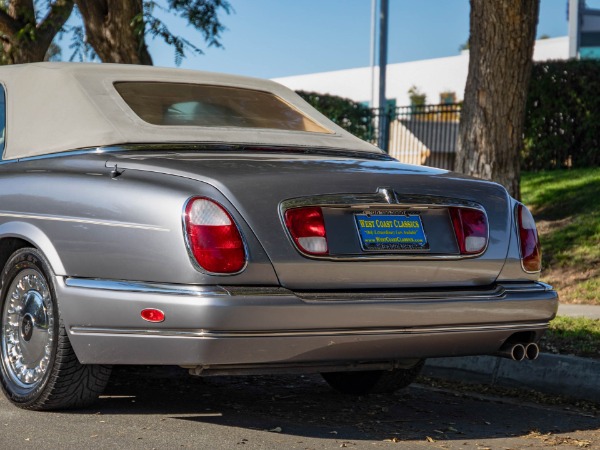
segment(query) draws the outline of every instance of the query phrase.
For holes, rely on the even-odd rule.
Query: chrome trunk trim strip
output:
[[[405,328],[383,329],[374,328],[329,330],[325,329],[315,330],[293,330],[255,331],[224,331],[199,329],[195,330],[161,329],[135,328],[127,329],[76,326],[69,328],[73,334],[102,335],[127,335],[141,337],[173,337],[210,339],[229,338],[270,338],[293,337],[323,337],[389,335],[416,334],[429,334],[463,332],[511,331],[509,330],[521,331],[545,329],[549,326],[547,322],[538,322],[534,323],[510,324],[468,325],[444,327]]]
[[[308,206],[336,207],[360,210],[372,207],[378,208],[392,206],[396,207],[400,210],[407,209],[422,209],[454,207],[461,207],[477,209],[485,213],[485,209],[478,203],[466,200],[453,198],[416,194],[412,195],[398,195],[392,188],[386,187],[379,187],[375,193],[369,194],[329,194],[295,198],[282,201],[279,208],[284,212],[288,209],[297,207]]]

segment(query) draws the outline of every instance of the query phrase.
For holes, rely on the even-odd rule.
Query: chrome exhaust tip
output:
[[[512,359],[516,361],[522,361],[525,359],[526,355],[526,350],[524,345],[520,344],[514,344],[512,348]]]
[[[523,361],[526,356],[526,348],[523,344],[517,343],[515,344],[509,343],[502,346],[500,350],[495,354],[498,356],[503,357],[517,361]]]
[[[534,343],[528,343],[525,347],[525,352],[526,358],[530,360],[534,360],[538,358],[540,352],[538,344]]]

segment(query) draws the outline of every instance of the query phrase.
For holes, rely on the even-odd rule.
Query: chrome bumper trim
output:
[[[370,301],[374,302],[387,301],[417,300],[424,301],[501,299],[512,293],[527,293],[551,291],[553,287],[542,282],[520,283],[504,283],[485,289],[472,288],[441,291],[406,290],[340,291],[292,291],[281,287],[227,286],[212,285],[208,286],[155,283],[119,280],[92,279],[67,277],[64,284],[68,287],[127,292],[134,292],[173,295],[248,297],[247,296],[271,297],[292,296],[308,302],[337,302]]]
[[[395,291],[351,292],[294,292],[295,295],[308,302],[322,302],[351,301],[370,302],[393,301],[441,301],[464,300],[488,300],[501,299],[506,297],[507,291],[503,286],[497,286],[490,289],[484,290],[469,290],[461,289],[446,291]]]
[[[74,334],[99,335],[131,335],[141,337],[173,337],[210,339],[229,338],[270,338],[293,337],[310,337],[319,336],[328,337],[351,336],[390,335],[415,334],[425,334],[448,333],[498,331],[516,330],[521,331],[545,329],[549,326],[547,322],[539,322],[535,323],[475,325],[470,325],[446,327],[435,327],[380,329],[376,328],[360,329],[320,330],[261,331],[221,331],[201,330],[153,329],[144,328],[124,329],[75,326],[69,329]]]
[[[273,296],[292,295],[308,302],[350,302],[361,301],[365,302],[398,301],[421,301],[486,300],[497,300],[505,298],[508,294],[519,293],[531,293],[551,291],[551,286],[541,282],[531,282],[529,283],[506,283],[483,289],[474,288],[470,289],[459,288],[442,291],[413,290],[384,290],[362,291],[353,290],[345,291],[291,291],[284,288],[251,287],[245,286],[224,286],[223,288],[233,297],[256,296]]]
[[[74,278],[70,277],[65,279],[65,285],[69,287],[115,291],[134,292],[174,295],[213,296],[228,296],[229,294],[226,290],[219,286],[200,286],[182,285],[139,282],[112,280]]]

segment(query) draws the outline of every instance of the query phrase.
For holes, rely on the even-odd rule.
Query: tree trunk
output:
[[[34,0],[10,0],[6,9],[0,10],[0,41],[2,45],[2,62],[6,64],[16,64],[43,61],[47,51],[57,33],[61,30],[73,10],[73,0],[57,0],[51,4],[47,15],[38,23],[36,22]]]
[[[103,62],[112,63],[139,64],[152,65],[152,59],[149,53],[144,39],[143,18],[143,7],[142,0],[75,0],[78,7],[83,17],[87,39],[89,43]]]
[[[469,47],[470,51],[469,69],[459,130],[458,148],[455,166],[456,171],[497,182],[505,186],[513,197],[520,198],[520,153],[523,143],[523,126],[527,92],[532,65],[532,56],[539,9],[539,0],[471,0],[470,29]]]

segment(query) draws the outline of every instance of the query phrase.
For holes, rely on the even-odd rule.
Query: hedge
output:
[[[522,168],[531,171],[575,167],[600,166],[600,60],[575,60],[547,61],[534,63],[528,96],[524,129],[524,142],[522,154]],[[364,140],[371,140],[374,131],[373,126],[374,112],[367,106],[342,97],[303,91],[297,91],[306,101],[340,126]]]
[[[528,97],[524,131],[523,168],[527,170],[539,170],[560,168],[596,166],[600,165],[600,61],[595,60],[540,61],[534,64]]]
[[[373,112],[368,106],[348,99],[337,96],[312,92],[300,91],[296,91],[302,98],[335,123],[356,136],[364,140],[370,140],[373,132],[372,126],[373,120]]]

